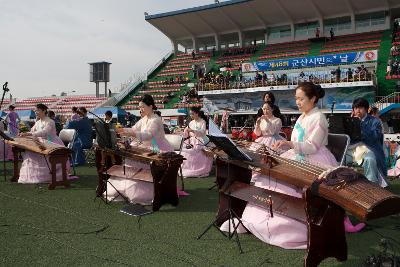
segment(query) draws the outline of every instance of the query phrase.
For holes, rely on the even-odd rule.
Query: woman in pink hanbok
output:
[[[150,149],[154,152],[169,152],[174,150],[165,137],[164,127],[161,118],[153,112],[156,108],[153,97],[146,94],[140,99],[139,106],[142,118],[131,128],[123,128],[117,129],[118,133],[122,136],[135,138],[135,140],[131,145],[139,146],[145,148]],[[132,202],[146,205],[151,204],[154,197],[154,187],[152,183],[140,180],[127,179],[126,177],[110,176],[109,181],[113,186],[109,186],[107,194],[109,199],[122,200],[124,199],[118,194],[120,193]],[[142,177],[152,177],[150,169],[150,165],[137,161],[126,159],[124,165],[133,168],[135,173],[136,173]]]
[[[254,132],[257,138],[253,144],[250,148],[251,150],[255,150],[261,146],[259,145],[264,145],[270,148],[276,141],[281,140],[285,140],[279,134],[280,130],[281,132],[282,123],[281,119],[274,116],[273,113],[273,106],[272,102],[265,102],[262,107],[263,115],[259,117],[256,121]]]
[[[334,156],[326,147],[328,140],[328,123],[323,113],[316,107],[318,100],[323,97],[325,93],[323,89],[319,86],[309,82],[299,84],[296,90],[296,104],[302,113],[296,123],[291,137],[291,141],[281,140],[278,141],[271,147],[276,150],[285,147],[290,147],[291,149],[282,154],[281,157],[302,161],[306,161],[317,165],[332,166],[336,166],[337,162]],[[287,249],[305,249],[307,246],[307,237],[308,233],[306,223],[275,213],[272,218],[269,211],[248,203],[242,215],[243,225],[259,239],[267,243]],[[289,184],[264,175],[260,174],[253,176],[255,186],[278,192],[302,199],[302,189]]]
[[[206,117],[199,107],[192,107],[190,113],[192,120],[189,124],[189,126],[185,128],[184,133],[184,138],[188,138],[184,143],[182,150],[182,154],[185,158],[182,167],[182,173],[184,177],[207,177],[211,170],[213,161],[212,157],[206,155],[203,151],[204,147],[208,143],[208,139],[206,135],[207,129]]]
[[[48,159],[37,153],[26,151],[23,155],[23,160],[18,181],[18,183],[43,183],[50,182],[52,177],[51,176],[48,163]],[[36,104],[36,114],[37,120],[30,132],[22,133],[19,134],[20,137],[31,137],[42,143],[53,143],[65,146],[64,145],[61,139],[57,135],[54,121],[47,116],[47,106],[43,104]],[[62,180],[62,171],[61,164],[58,164],[56,168],[57,175],[56,173],[57,180]],[[67,162],[67,174],[69,171],[69,165]]]

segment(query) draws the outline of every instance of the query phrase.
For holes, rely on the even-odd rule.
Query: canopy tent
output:
[[[126,114],[126,111],[123,109],[119,107],[111,106],[113,107],[99,107],[92,110],[91,112],[95,114],[99,117],[104,119],[105,117],[105,112],[107,111],[111,111],[113,114],[112,118],[117,118],[117,120],[123,120]],[[88,113],[88,117],[89,119],[93,119],[96,117],[92,114]]]
[[[36,117],[36,113],[32,110],[18,110],[16,111],[22,121],[26,121],[28,120],[35,119]]]

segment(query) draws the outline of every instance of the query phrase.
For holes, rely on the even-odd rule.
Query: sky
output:
[[[0,0],[1,13],[0,18],[0,82],[2,86],[6,81],[13,97],[21,98],[56,95],[65,92],[70,95],[95,94],[95,84],[89,82],[89,67],[88,63],[102,61],[111,62],[109,88],[114,92],[119,90],[121,83],[144,74],[172,49],[169,39],[150,24],[145,21],[144,12],[154,14],[213,3],[213,0],[148,0],[144,1],[132,0]],[[100,93],[104,90],[103,82],[100,86]]]

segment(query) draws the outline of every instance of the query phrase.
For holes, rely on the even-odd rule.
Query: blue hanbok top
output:
[[[88,118],[84,117],[79,120],[69,121],[67,125],[64,127],[67,129],[74,129],[78,132],[77,133],[75,140],[82,143],[82,147],[85,148],[91,148],[93,142],[92,135],[92,124]]]
[[[383,133],[382,124],[379,119],[368,114],[361,120],[361,136],[362,134],[361,141],[374,153],[376,160],[378,169],[381,174],[385,177],[387,176],[387,167],[385,163],[385,157],[383,147]]]

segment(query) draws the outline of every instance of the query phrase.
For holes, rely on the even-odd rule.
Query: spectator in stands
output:
[[[72,113],[73,113],[70,120],[72,121],[79,120],[80,118],[79,114],[77,113],[78,109],[77,107],[72,107]]]
[[[270,82],[271,80],[272,85],[277,85],[275,84],[276,82],[276,78],[274,73],[271,73],[271,77]]]
[[[369,104],[367,100],[363,98],[358,98],[353,101],[353,116],[358,117],[361,121],[361,143],[352,144],[346,154],[348,157],[362,166],[364,170],[364,174],[367,179],[383,187],[388,185],[386,181],[387,171],[383,147],[383,134],[382,123],[376,118],[368,114]]]
[[[392,65],[390,64],[388,64],[386,70],[386,75],[390,76],[392,73]]]
[[[40,154],[28,151],[23,154],[23,160],[18,181],[18,183],[45,183],[51,181],[52,177],[51,173],[49,172],[48,161],[48,157],[44,157]],[[38,138],[38,142],[43,143],[52,142],[60,145],[64,145],[61,139],[57,136],[55,124],[47,115],[48,111],[48,107],[43,104],[37,104],[35,112],[36,112],[37,120],[31,129],[30,132],[20,133],[19,136],[24,137],[34,137]],[[61,164],[57,164],[56,169],[56,176],[61,177],[63,171],[69,172],[69,166],[66,166],[66,170],[62,170]]]
[[[364,80],[366,79],[368,72],[368,71],[363,64],[362,66],[361,64],[360,75],[361,77],[360,78]]]
[[[67,129],[75,129],[77,132],[75,140],[72,145],[73,155],[73,164],[77,166],[85,164],[85,156],[83,150],[86,149],[91,149],[93,141],[92,136],[92,125],[90,121],[87,117],[87,111],[85,107],[80,107],[77,111],[77,113],[80,117],[80,119],[71,121],[64,127]]]
[[[320,37],[320,29],[317,27],[315,30],[315,37],[318,38]]]
[[[109,95],[107,96],[111,97],[112,95],[112,93],[110,89],[108,89],[108,93]]]
[[[255,77],[255,79],[257,83],[261,81],[262,79],[262,77],[258,71],[257,70]]]
[[[18,114],[18,113],[15,112],[15,106],[11,105],[8,107],[9,112],[4,119],[8,126],[9,135],[13,137],[17,136],[19,133],[19,126],[20,118]]]
[[[334,31],[332,27],[330,30],[330,40],[333,41],[334,39]]]
[[[335,69],[334,74],[336,78],[336,82],[340,82],[341,78],[341,70],[339,65],[336,70]]]
[[[353,78],[353,72],[351,68],[348,68],[347,73],[346,71],[347,77],[348,80],[352,80]]]
[[[267,79],[267,75],[263,70],[262,73],[262,82],[263,86],[266,85]]]
[[[398,75],[399,63],[399,61],[397,60],[395,60],[392,65],[392,75]]]
[[[59,134],[63,127],[62,126],[61,122],[57,119],[54,111],[50,110],[49,112],[48,110],[48,114],[49,118],[53,120],[55,124],[56,130],[57,135],[59,135]]]
[[[191,53],[193,61],[196,57],[196,54],[194,50],[192,50],[192,53]]]
[[[112,120],[113,115],[112,111],[109,110],[105,112],[105,121],[106,123],[110,123]]]
[[[394,56],[394,55],[396,51],[396,45],[392,45],[391,49],[390,50],[390,55],[393,56]]]
[[[187,103],[187,96],[185,95],[182,96],[182,101],[180,102],[184,103]]]

